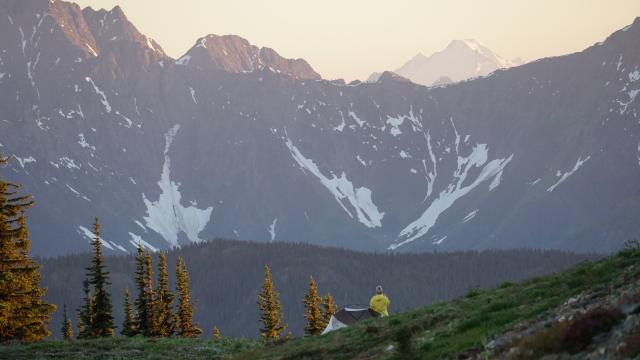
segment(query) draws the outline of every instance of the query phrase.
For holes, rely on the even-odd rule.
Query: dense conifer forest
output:
[[[294,335],[303,335],[305,324],[303,300],[308,291],[309,277],[313,275],[320,295],[332,294],[337,306],[368,302],[378,284],[383,285],[392,302],[391,313],[461,296],[471,288],[492,287],[506,281],[516,281],[565,269],[594,256],[554,251],[522,250],[409,254],[383,254],[355,252],[337,248],[326,248],[303,244],[281,243],[270,244],[227,240],[214,240],[170,251],[166,255],[169,269],[175,269],[178,257],[182,257],[188,266],[190,286],[194,305],[194,320],[208,337],[215,324],[223,336],[257,337],[260,326],[257,299],[264,280],[264,264],[271,268],[275,288],[279,292],[285,322]],[[48,288],[45,300],[59,306],[53,317],[51,329],[60,329],[63,321],[62,305],[66,303],[71,314],[81,305],[84,269],[91,259],[89,253],[42,260],[42,284]],[[110,288],[117,334],[123,322],[124,289],[136,289],[135,277],[136,267],[135,255],[105,257],[105,264],[109,270],[112,284]],[[170,270],[169,281],[173,292],[176,283],[175,274]],[[103,234],[108,234],[108,225],[103,224]],[[158,264],[158,254],[153,254],[153,262]],[[59,331],[55,331],[54,336],[60,336]]]

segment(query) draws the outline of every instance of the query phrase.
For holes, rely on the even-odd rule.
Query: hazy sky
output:
[[[453,39],[474,38],[507,59],[519,57],[529,60],[579,51],[603,39],[610,33],[631,23],[640,13],[640,0],[386,0],[224,0],[75,0],[79,5],[110,9],[119,4],[131,21],[144,33],[159,42],[170,56],[179,57],[193,45],[196,39],[207,34],[238,34],[254,44],[273,48],[283,56],[304,58],[325,78],[366,79],[371,72],[396,69],[419,52],[428,55],[443,48]]]

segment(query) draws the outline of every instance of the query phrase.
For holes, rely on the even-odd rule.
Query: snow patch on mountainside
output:
[[[276,217],[272,222],[269,227],[270,239],[270,241],[273,241],[275,238],[276,234],[275,230],[278,219]]]
[[[159,250],[158,249],[142,239],[142,237],[136,234],[129,232],[129,234],[131,237],[130,242],[133,246],[137,248],[139,244],[143,246],[142,247],[147,249],[153,252],[157,252]]]
[[[467,214],[463,220],[463,222],[467,222],[474,218],[477,215],[478,211],[477,209]]]
[[[573,168],[567,172],[563,173],[558,172],[558,176],[560,176],[560,179],[554,184],[547,189],[547,192],[551,192],[555,190],[555,188],[561,184],[562,183],[579,169],[584,163],[590,159],[591,155],[590,155],[585,158],[586,159],[579,158]]]
[[[81,198],[89,202],[91,202],[91,200],[87,197],[82,194],[68,184],[65,184],[68,189],[73,192],[76,196]]]
[[[287,137],[285,143],[294,159],[303,170],[308,172],[317,177],[324,186],[329,190],[346,213],[352,218],[354,218],[352,211],[355,210],[355,214],[359,222],[370,228],[381,227],[381,221],[385,213],[378,210],[377,206],[373,203],[371,190],[365,187],[355,187],[348,179],[344,171],[338,178],[332,173],[330,178],[323,175],[318,167],[313,160],[305,157],[294,145],[292,141]],[[343,201],[346,199],[353,209],[349,210]]]
[[[184,56],[177,60],[176,61],[175,63],[178,65],[187,65],[191,59],[191,55],[184,55]]]
[[[112,108],[106,97],[105,93],[101,90],[98,87],[94,82],[91,77],[86,77],[85,80],[92,85],[94,90],[99,97],[100,102],[102,103],[105,108],[105,110],[109,113],[111,112]]]
[[[108,241],[101,237],[99,239],[102,246],[108,249],[113,250],[117,249],[127,253],[129,252],[123,247],[111,241]],[[92,231],[83,226],[78,226],[78,233],[83,237],[89,241],[92,242],[95,240],[96,236]]]
[[[179,246],[178,241],[178,235],[183,232],[191,242],[198,242],[202,240],[197,236],[205,227],[209,223],[213,208],[199,209],[194,206],[184,207],[181,203],[181,194],[179,190],[179,186],[174,182],[170,180],[170,160],[168,152],[172,142],[180,127],[176,125],[165,134],[164,162],[160,181],[157,183],[161,190],[158,200],[153,202],[147,199],[146,195],[142,194],[147,210],[147,214],[144,218],[147,227],[157,232],[169,243],[173,246]]]
[[[403,229],[398,236],[396,242],[388,247],[389,250],[394,250],[411,242],[425,235],[435,224],[440,215],[452,206],[456,201],[470,192],[480,184],[486,180],[498,176],[511,161],[514,155],[512,155],[505,159],[495,159],[486,164],[488,157],[488,149],[486,144],[477,144],[473,149],[471,154],[466,157],[458,156],[458,164],[457,169],[454,174],[455,182],[450,184],[446,189],[442,191],[423,213],[420,217]],[[469,170],[474,167],[482,167],[481,172],[471,184],[463,186],[467,177]]]
[[[36,159],[32,156],[27,157],[25,158],[21,158],[17,156],[13,155],[13,158],[15,158],[23,169],[24,169],[26,164],[32,163],[36,163]]]

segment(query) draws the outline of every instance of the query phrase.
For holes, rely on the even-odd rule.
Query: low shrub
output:
[[[622,342],[623,345],[618,349],[619,354],[626,358],[634,358],[640,355],[640,327],[637,327],[632,333],[624,338]]]
[[[572,353],[579,352],[588,346],[595,335],[608,331],[623,318],[623,313],[617,308],[611,307],[609,308],[595,308],[579,316],[572,321],[562,337],[562,342],[566,350]]]
[[[477,288],[470,288],[465,296],[467,298],[472,298],[476,297],[481,294],[481,290]]]
[[[513,286],[514,284],[512,282],[506,281],[508,282],[502,282],[504,283],[500,284],[499,288],[502,289],[509,288]]]
[[[546,354],[549,354],[562,352],[563,348],[562,338],[568,327],[568,322],[561,322],[551,327],[542,330],[520,341],[516,346],[522,350],[516,358],[518,359],[537,359]]]

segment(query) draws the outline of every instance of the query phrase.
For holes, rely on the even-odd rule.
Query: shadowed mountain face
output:
[[[358,249],[408,251],[529,247],[608,251],[618,248],[627,238],[640,235],[637,216],[640,205],[640,128],[636,95],[640,92],[640,20],[601,43],[577,54],[541,60],[486,77],[441,88],[424,88],[387,73],[376,83],[350,86],[321,80],[300,80],[314,75],[297,76],[295,62],[284,61],[262,48],[254,58],[238,56],[248,44],[236,37],[204,37],[206,48],[194,47],[190,61],[170,59],[157,43],[138,32],[119,9],[95,11],[59,1],[11,1],[0,3],[0,149],[16,158],[2,173],[34,194],[38,204],[27,214],[36,255],[56,255],[88,249],[92,218],[97,214],[103,222],[105,247],[114,252],[130,252],[141,239],[148,248],[163,248],[215,237],[296,241]],[[267,66],[250,67],[247,59],[258,59]]]

